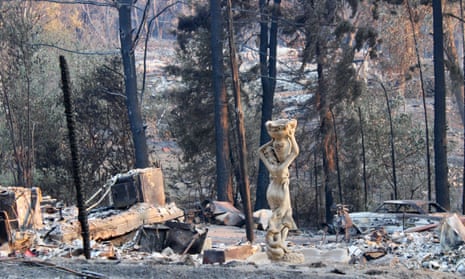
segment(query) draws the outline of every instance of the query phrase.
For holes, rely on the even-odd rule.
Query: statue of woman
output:
[[[266,195],[268,203],[272,212],[266,237],[268,258],[275,260],[289,260],[290,253],[287,248],[285,241],[289,231],[297,228],[292,216],[292,211],[289,188],[289,167],[299,153],[299,148],[295,139],[295,131],[297,124],[296,120],[279,119],[272,121],[267,121],[266,124],[267,131],[271,138],[269,142],[263,145],[259,149],[259,156],[268,170],[270,175],[270,183],[268,187]]]

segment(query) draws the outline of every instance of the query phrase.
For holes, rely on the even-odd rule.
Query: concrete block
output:
[[[210,249],[204,251],[203,259],[203,263],[205,264],[222,263],[233,260],[245,260],[258,251],[260,247],[253,245],[248,244],[244,245],[231,246],[224,249]]]

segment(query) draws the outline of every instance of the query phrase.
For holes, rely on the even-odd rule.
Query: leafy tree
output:
[[[333,194],[337,185],[336,163],[338,159],[335,152],[337,143],[340,155],[349,153],[339,147],[350,141],[354,143],[359,142],[359,133],[339,133],[338,139],[345,138],[336,143],[336,138],[333,115],[339,115],[338,119],[348,119],[343,123],[336,126],[350,128],[357,118],[355,111],[349,110],[363,92],[363,81],[358,75],[358,71],[354,66],[355,54],[361,54],[367,57],[376,57],[377,35],[376,30],[367,24],[361,24],[370,20],[372,14],[366,13],[367,9],[361,9],[357,0],[349,2],[331,0],[327,1],[312,1],[303,3],[299,10],[294,10],[292,24],[284,30],[289,33],[301,38],[304,42],[302,54],[302,65],[300,69],[300,78],[307,79],[307,90],[315,93],[315,97],[310,100],[308,107],[315,109],[318,113],[319,129],[314,134],[319,145],[307,144],[316,148],[315,151],[306,150],[309,161],[310,154],[322,154],[322,165],[323,174],[321,191],[317,196],[322,197],[320,206],[324,209],[324,219],[330,223],[333,215],[332,208],[336,202],[345,202],[353,203],[358,206],[360,202],[354,195],[344,194],[347,198],[342,201],[335,201]],[[359,159],[351,161],[357,164],[350,169],[341,168],[349,177],[358,177],[361,168]],[[307,66],[312,63],[316,63],[316,82],[306,76]],[[352,184],[341,179],[342,185],[348,184],[348,189],[342,193],[353,193],[360,192],[360,186],[355,187],[357,191],[348,190],[358,184],[357,180]],[[306,121],[311,122],[315,116],[307,110]],[[303,151],[309,147],[303,146]]]
[[[361,117],[364,123],[366,158],[366,175],[370,189],[368,196],[368,207],[371,208],[377,204],[376,197],[382,200],[393,198],[394,182],[392,168],[392,159],[390,155],[390,126],[386,102],[383,98],[384,93],[378,82],[369,81],[367,88],[360,98],[359,103],[361,110]],[[401,93],[394,86],[386,88],[390,103],[393,129],[395,135],[394,139],[398,190],[398,199],[425,199],[427,174],[421,171],[426,163],[424,153],[425,145],[423,124],[415,120],[402,109],[406,105]]]
[[[210,174],[215,173],[215,162],[210,158],[215,158],[216,152],[215,123],[215,96],[211,93],[213,87],[210,36],[210,23],[208,5],[198,3],[195,7],[195,14],[180,17],[176,35],[179,46],[177,50],[178,64],[183,66],[168,66],[168,72],[182,77],[185,86],[173,92],[167,92],[171,97],[175,106],[169,117],[170,128],[183,151],[183,160],[189,164],[185,167],[193,168],[193,172],[185,172],[185,174],[192,173],[192,178],[184,177],[184,180],[190,180],[193,184],[203,188],[198,198],[202,199],[215,197],[212,191],[216,182],[215,178]]]
[[[215,143],[216,137],[214,133],[215,105],[214,97],[211,92],[213,87],[210,35],[210,15],[208,6],[198,3],[193,13],[180,17],[176,36],[178,43],[177,54],[178,62],[167,69],[170,73],[182,78],[182,88],[164,93],[172,97],[174,108],[169,117],[170,128],[183,151],[183,156],[187,169],[183,169],[183,174],[190,179],[186,179],[203,189],[200,199],[207,197],[212,198],[216,194],[210,188],[216,183],[211,174],[216,172],[211,158],[216,157]],[[234,110],[232,97],[228,89],[225,103],[228,107],[228,145],[230,161],[226,163],[231,165],[231,173],[234,173],[236,185],[240,180],[238,146],[239,139],[235,135]],[[246,107],[244,119],[246,129],[250,130],[247,139],[248,146],[252,142],[258,147],[256,129],[250,129],[251,125],[258,126],[256,119],[256,108],[250,104],[249,96],[255,93],[251,89],[242,91],[242,100]],[[229,57],[224,56],[223,77],[227,89],[231,87],[230,73],[227,66]],[[232,189],[227,189],[228,195],[233,194],[234,201],[237,206],[237,193]],[[251,164],[249,172],[253,178],[255,166]],[[254,153],[250,152],[248,157],[248,161],[254,160]],[[241,74],[241,82],[247,82],[245,75]],[[226,48],[226,43],[221,45]]]
[[[33,183],[34,167],[35,162],[36,130],[40,125],[34,116],[34,112],[37,111],[35,102],[39,80],[33,78],[34,71],[40,70],[34,64],[41,65],[37,56],[37,48],[31,47],[40,29],[37,25],[41,14],[34,12],[31,2],[15,1],[2,3],[0,17],[0,42],[1,46],[0,55],[2,60],[0,72],[0,80],[3,112],[5,117],[5,126],[8,131],[8,150],[2,150],[14,160],[8,162],[8,168],[13,174],[13,184],[31,187]]]
[[[116,57],[107,60],[104,64],[97,66],[91,71],[80,77],[77,85],[76,96],[73,101],[76,114],[76,122],[80,156],[82,161],[81,170],[85,193],[89,194],[93,193],[103,185],[110,176],[127,171],[134,163],[131,135],[125,101],[123,75],[121,71],[121,60]]]

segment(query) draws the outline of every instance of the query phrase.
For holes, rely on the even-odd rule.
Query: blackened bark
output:
[[[461,23],[462,45],[462,53],[465,53],[465,30],[464,21],[463,6],[463,2],[464,1],[460,0],[460,12]],[[462,180],[462,214],[465,214],[465,153],[462,155],[464,156],[463,161]],[[463,145],[464,149],[462,150],[465,150],[465,126],[464,124],[463,131]],[[464,68],[465,66],[465,56],[463,56],[462,65]],[[465,89],[465,73],[463,76],[463,86]],[[463,98],[463,102],[464,101],[461,105],[463,106],[465,112],[465,98]],[[463,123],[465,123],[465,118],[464,116]]]
[[[336,166],[336,170],[338,186],[339,203],[344,205],[343,196],[343,192],[341,179],[341,175],[339,163],[338,144],[336,122],[334,114],[331,108],[329,110],[331,114],[333,128],[334,138],[335,162]]]
[[[261,17],[260,22],[260,44],[259,48],[260,66],[262,89],[263,94],[262,97],[261,123],[260,140],[260,146],[261,146],[270,140],[265,124],[267,120],[272,120],[273,104],[276,80],[276,64],[277,42],[278,20],[281,0],[274,0],[274,3],[271,18],[271,25],[268,29],[269,20],[269,16],[267,12],[267,1],[263,0],[259,0],[259,8]],[[266,198],[266,193],[269,182],[269,175],[267,170],[263,163],[260,160],[259,165],[257,185],[256,196],[255,210],[266,208],[268,208],[268,204]]]
[[[60,56],[60,67],[61,71],[62,87],[64,98],[65,113],[66,117],[68,130],[72,162],[72,167],[73,177],[77,195],[78,215],[78,219],[81,225],[81,233],[83,240],[83,248],[86,259],[90,259],[91,255],[90,250],[90,239],[88,221],[87,211],[83,197],[79,168],[79,163],[78,148],[76,142],[73,113],[69,83],[69,76],[68,67],[64,56]]]
[[[223,59],[223,23],[221,11],[221,0],[210,0],[211,27],[211,41],[213,90],[215,98],[215,127],[216,149],[216,154],[217,196],[218,200],[233,202],[232,187],[232,180],[229,156],[228,129],[228,114],[226,90],[224,82]]]
[[[365,210],[368,210],[368,186],[367,181],[366,162],[366,158],[364,130],[362,115],[360,106],[359,108],[358,106],[358,112],[360,124],[361,143],[362,151],[363,171],[362,176],[363,174],[364,190],[364,204]]]
[[[233,20],[231,0],[227,0],[228,8],[228,23],[230,58],[231,69],[233,82],[233,93],[235,101],[237,131],[239,143],[239,150],[240,178],[238,182],[243,203],[246,222],[246,235],[249,242],[254,242],[253,224],[253,220],[250,196],[250,189],[248,172],[246,139],[245,128],[243,113],[241,102],[241,89],[240,85],[239,74],[233,29]]]
[[[434,129],[435,173],[436,201],[441,205],[447,209],[450,209],[449,191],[448,182],[447,151],[446,126],[445,105],[445,85],[444,62],[443,30],[442,15],[442,9],[441,0],[433,0],[433,29],[434,51],[435,102],[434,109]]]
[[[274,0],[274,4],[272,9],[271,20],[270,30],[269,49],[269,66],[268,64],[269,72],[269,77],[268,81],[270,84],[270,96],[272,102],[275,93],[276,81],[277,72],[276,68],[277,54],[277,49],[278,23],[278,17],[280,13],[280,6],[281,0]]]
[[[120,0],[118,4],[120,31],[121,50],[124,72],[125,89],[126,97],[126,102],[135,151],[135,168],[145,168],[149,166],[148,153],[145,130],[141,114],[137,92],[137,78],[135,66],[134,43],[132,38],[131,15],[132,0]]]

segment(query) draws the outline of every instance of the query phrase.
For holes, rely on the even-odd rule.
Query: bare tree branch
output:
[[[102,92],[106,94],[114,96],[123,97],[125,99],[127,99],[127,96],[121,93],[117,92],[112,92],[108,90],[103,89]]]
[[[136,34],[134,38],[133,47],[133,51],[138,42],[145,22],[146,22],[147,18],[148,12],[151,2],[150,0],[147,0],[143,13],[142,19],[140,23]],[[147,37],[150,35],[146,34],[146,38]]]
[[[102,55],[100,56],[109,55],[118,55],[120,54],[120,50],[100,51],[83,51],[66,49],[55,45],[42,43],[37,43],[39,44],[31,44],[31,46],[46,47],[55,48],[66,52],[84,55]]]
[[[143,66],[142,87],[140,95],[141,95],[141,105],[143,102],[143,96],[145,91],[146,77],[146,63],[147,57],[148,41],[150,36],[147,35],[145,39],[144,50]],[[154,21],[162,14],[170,8],[178,4],[186,4],[186,2],[182,1],[177,1],[173,3],[166,6],[162,9],[155,15],[152,17],[148,23],[148,32],[151,32]]]
[[[103,6],[116,7],[117,2],[115,1],[97,1],[77,0],[34,0],[36,2],[49,2],[63,4],[88,4],[98,6]]]

